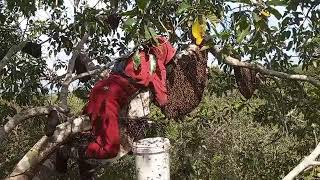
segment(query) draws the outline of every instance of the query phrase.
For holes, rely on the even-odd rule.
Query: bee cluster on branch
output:
[[[191,54],[182,56],[182,58],[177,60],[173,61],[168,70],[167,75],[168,103],[162,108],[162,112],[169,118],[178,118],[183,116],[189,113],[193,110],[198,106],[202,99],[203,93],[207,83],[207,52],[198,50]]]
[[[250,99],[257,88],[259,84],[259,82],[257,76],[257,72],[254,70],[248,68],[236,66],[234,66],[234,72],[237,85],[240,92],[246,99]]]

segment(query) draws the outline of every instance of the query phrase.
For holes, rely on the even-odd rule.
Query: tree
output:
[[[2,102],[7,120],[1,122],[0,139],[4,138],[10,131],[23,121],[31,117],[46,115],[51,108],[55,108],[68,117],[72,117],[68,103],[69,85],[81,77],[91,75],[92,79],[88,82],[77,86],[73,93],[83,99],[99,74],[108,67],[113,60],[112,56],[121,56],[131,51],[133,46],[139,46],[143,40],[154,40],[155,34],[165,34],[169,36],[171,42],[177,45],[179,51],[193,38],[191,30],[197,19],[201,24],[201,29],[206,30],[205,42],[204,46],[211,52],[220,67],[227,76],[233,76],[232,71],[234,67],[249,68],[261,75],[257,97],[263,99],[266,103],[258,107],[254,115],[262,120],[267,114],[280,117],[286,117],[291,116],[290,112],[295,112],[302,116],[306,124],[300,129],[297,120],[287,120],[279,122],[267,121],[262,123],[273,124],[283,124],[288,134],[292,133],[302,138],[311,136],[318,124],[318,112],[312,111],[319,105],[318,90],[320,83],[317,73],[318,69],[318,61],[319,33],[319,3],[315,1],[289,1],[273,0],[268,2],[243,0],[235,1],[192,0],[174,1],[169,0],[157,1],[144,0],[98,1],[92,5],[85,1],[75,1],[72,9],[68,8],[63,0],[51,1],[0,1],[0,15],[1,47],[0,56],[1,78],[0,85]],[[56,57],[58,53],[73,54],[68,62],[58,61],[54,62],[54,71],[45,65],[48,57],[36,59],[19,52],[24,46],[27,41],[46,45],[49,57]],[[72,76],[74,63],[80,52],[85,52],[90,59],[97,61],[97,67],[88,73]],[[216,87],[212,81],[208,85],[208,92],[229,92],[230,86]],[[56,102],[50,102],[48,107],[45,95],[49,92],[57,91],[59,96]],[[34,17],[39,10],[46,10],[49,15],[48,20],[39,20]],[[26,27],[21,30],[19,22],[26,18]],[[66,73],[60,76],[55,72],[60,69],[65,69]],[[41,35],[48,38],[42,41],[38,40]],[[304,151],[308,151],[311,147],[310,143]],[[229,78],[221,78],[224,83]],[[44,155],[44,158],[51,153]]]

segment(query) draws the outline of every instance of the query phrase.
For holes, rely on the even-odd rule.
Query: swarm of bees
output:
[[[74,72],[78,75],[82,73],[88,72],[94,68],[94,65],[86,54],[80,53],[77,58],[75,62],[73,72]],[[83,83],[87,82],[93,77],[89,76],[86,76],[79,79],[79,81]]]
[[[148,120],[147,118],[129,119],[129,118],[122,124],[124,124],[124,128],[129,136],[130,137],[135,141],[142,139],[145,137],[146,130],[150,128],[151,128],[151,126],[148,122]]]
[[[172,66],[170,71],[167,76],[168,103],[162,108],[162,112],[169,118],[179,118],[189,113],[197,107],[201,101],[203,94],[207,81],[207,74],[206,70],[207,66],[207,52],[197,50],[193,53],[189,55],[185,55],[180,59],[175,60],[170,66]]]
[[[42,51],[41,50],[41,44],[39,44],[32,42],[27,42],[26,44],[21,51],[30,55],[34,57],[35,58],[40,58],[41,56]]]
[[[234,72],[238,88],[240,92],[246,99],[250,99],[251,98],[259,83],[258,79],[256,75],[257,74],[256,71],[252,70],[251,69],[237,66],[234,66]]]

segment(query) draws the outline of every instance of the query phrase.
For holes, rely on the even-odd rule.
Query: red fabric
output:
[[[138,88],[132,84],[127,79],[116,73],[112,73],[108,78],[97,82],[91,91],[88,104],[84,112],[89,115],[93,129],[92,131],[95,136],[95,141],[89,144],[86,150],[86,157],[93,158],[102,159],[115,157],[119,151],[120,145],[120,138],[118,122],[119,112],[121,108],[128,103],[128,98],[138,91]],[[166,70],[165,65],[170,62],[174,55],[176,50],[172,46],[164,37],[158,37],[160,45],[156,47],[151,47],[149,53],[155,54],[157,63],[155,72],[150,75],[150,65],[149,56],[145,51],[140,51],[141,65],[138,70],[134,70],[133,61],[132,57],[128,60],[124,72],[126,75],[137,81],[137,83],[143,86],[154,88],[156,99],[160,105],[164,105],[167,101],[166,76]]]
[[[89,144],[86,150],[86,155],[90,158],[95,158],[99,159],[110,158],[116,157],[120,147],[120,138],[118,122],[119,113],[121,107],[128,103],[129,97],[133,95],[138,89],[133,85],[125,78],[120,75],[112,72],[108,78],[97,82],[93,88],[90,94],[90,98],[85,113],[89,115],[93,129],[92,130],[95,136],[95,141]]]
[[[166,105],[167,100],[166,77],[166,69],[165,65],[169,63],[173,58],[175,54],[176,50],[175,50],[167,39],[163,37],[158,37],[158,42],[159,40],[160,45],[155,47],[151,47],[149,53],[155,55],[157,63],[155,72],[152,74],[150,74],[150,65],[149,56],[145,51],[140,51],[141,64],[139,69],[135,71],[133,64],[133,59],[131,58],[128,62],[127,66],[125,68],[125,74],[133,79],[138,81],[139,84],[152,87],[154,89],[156,98],[160,106]]]

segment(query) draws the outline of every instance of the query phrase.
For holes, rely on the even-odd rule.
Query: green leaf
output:
[[[287,5],[288,2],[283,0],[272,0],[268,1],[269,6],[270,5],[277,6]]]
[[[231,33],[230,31],[222,31],[220,34],[220,38],[221,36],[222,40],[226,40],[230,37]]]
[[[219,18],[216,18],[218,17],[214,14],[209,14],[211,15],[207,15],[207,17],[212,24],[215,25],[219,22]]]
[[[274,31],[278,31],[278,27],[276,26],[271,26],[270,29]]]
[[[246,36],[250,33],[250,26],[249,26],[241,32],[238,36],[237,39],[237,43],[241,43]]]
[[[275,16],[278,20],[281,19],[282,16],[280,12],[274,8],[270,7],[269,6],[268,11]]]
[[[180,14],[184,12],[192,6],[188,3],[189,2],[183,1],[179,6],[177,10],[177,14]]]
[[[159,43],[157,39],[156,38],[157,35],[154,29],[152,28],[150,28],[145,25],[144,28],[145,33],[144,31],[145,38],[146,40],[150,40],[151,39],[157,44]]]
[[[317,61],[312,61],[314,67],[317,68],[318,66],[318,65]]]
[[[124,23],[124,24],[125,27],[129,27],[133,25],[135,22],[136,24],[136,19],[132,18],[128,18]]]
[[[157,38],[156,37],[157,35],[154,29],[152,28],[148,28],[149,32],[152,37],[153,41],[158,45],[159,43]]]
[[[152,75],[155,71],[156,67],[156,59],[154,55],[153,54],[149,54],[150,68],[150,72]]]
[[[117,9],[118,8],[119,2],[118,0],[110,0],[111,7],[114,7],[112,8]]]
[[[150,0],[136,0],[136,2],[140,10],[144,11],[148,6],[150,4]]]
[[[144,36],[146,40],[148,40],[152,38],[152,37],[149,30],[147,26],[145,24],[144,29]]]
[[[291,49],[293,45],[293,41],[290,41],[288,44],[287,48],[286,49],[287,51]]]
[[[241,17],[238,23],[237,23],[240,29],[243,30],[241,29],[246,29],[249,25],[248,20],[246,16],[241,16]]]
[[[139,69],[141,62],[141,58],[139,52],[139,50],[138,50],[134,53],[133,60],[134,69],[137,70]]]
[[[283,33],[286,39],[288,39],[290,37],[291,33],[291,31],[286,31]]]

